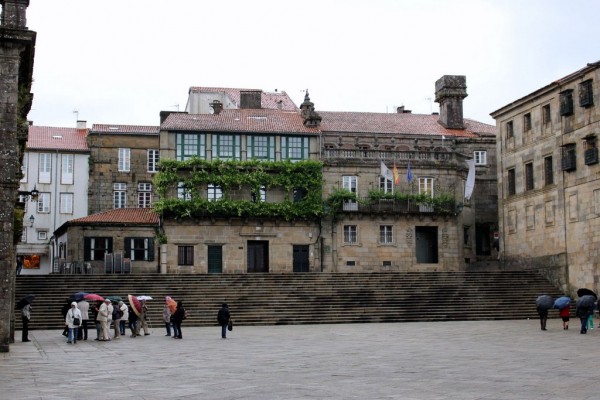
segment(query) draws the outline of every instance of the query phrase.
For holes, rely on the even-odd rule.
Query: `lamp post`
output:
[[[35,217],[31,214],[29,218],[29,223],[30,225],[28,226],[33,227],[35,219]]]
[[[30,197],[31,201],[36,201],[38,200],[39,192],[36,188],[35,184],[34,187],[31,191],[18,191],[18,195],[20,196],[24,196],[26,198],[25,200],[26,202],[28,197],[29,199]]]

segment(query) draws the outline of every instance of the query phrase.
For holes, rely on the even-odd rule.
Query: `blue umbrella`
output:
[[[554,303],[553,308],[561,310],[570,305],[571,299],[571,298],[567,296],[563,296],[558,298],[554,301]]]
[[[84,296],[88,294],[87,292],[75,292],[71,297],[74,301],[78,302],[84,299]]]

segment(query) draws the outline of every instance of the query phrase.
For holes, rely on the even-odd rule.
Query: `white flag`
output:
[[[470,200],[473,191],[475,180],[475,161],[476,160],[472,159],[471,160],[467,160],[466,162],[469,168],[465,188],[465,192],[464,196],[466,200]]]
[[[380,168],[380,175],[385,178],[391,180],[393,180],[393,172],[387,168],[383,161],[381,161]]]

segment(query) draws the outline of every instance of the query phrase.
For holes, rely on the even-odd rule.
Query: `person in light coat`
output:
[[[119,308],[122,312],[123,313],[119,323],[119,327],[120,335],[125,335],[126,331],[126,323],[128,322],[129,318],[129,311],[127,306],[123,301],[119,301],[118,304]]]
[[[110,300],[106,298],[100,307],[98,314],[97,319],[100,323],[101,328],[101,332],[100,341],[106,341],[110,340],[109,336],[108,319],[109,314],[110,316],[109,310]]]
[[[66,313],[65,322],[68,328],[68,334],[67,343],[71,344],[75,344],[77,339],[77,330],[81,324],[82,316],[80,311],[77,306],[77,302],[72,302],[70,310]],[[75,319],[77,319],[79,323],[75,323]]]
[[[81,327],[78,331],[78,340],[88,340],[88,328],[89,314],[89,310],[90,304],[84,299],[78,302],[78,307],[82,315],[82,323]]]

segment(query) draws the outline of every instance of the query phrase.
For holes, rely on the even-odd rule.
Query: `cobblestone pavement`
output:
[[[220,327],[183,328],[183,341],[165,337],[164,329],[154,327],[149,336],[133,338],[127,336],[110,342],[80,341],[73,345],[67,344],[60,331],[31,331],[29,343],[20,342],[20,332],[16,332],[17,342],[11,345],[9,353],[0,353],[0,399],[170,399],[408,399],[598,399],[600,395],[600,377],[598,373],[600,338],[595,334],[579,335],[578,320],[571,320],[571,330],[563,330],[559,319],[550,319],[547,331],[540,331],[538,320],[461,322],[235,327],[226,340],[220,339]]]

